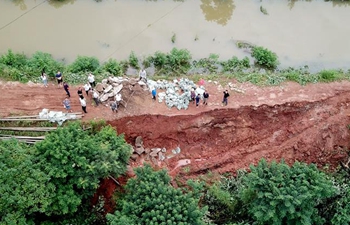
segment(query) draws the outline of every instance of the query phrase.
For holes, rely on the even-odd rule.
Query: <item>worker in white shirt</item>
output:
[[[93,89],[92,88],[92,93],[93,99],[97,107],[99,104],[99,100],[98,99],[99,95],[97,91]]]
[[[89,91],[91,87],[92,86],[88,83],[87,82],[84,86],[84,90],[85,90],[87,97],[89,92]]]
[[[96,85],[94,75],[91,73],[89,73],[88,78],[88,80],[92,88],[94,88]]]
[[[145,70],[146,69],[142,69],[141,71],[140,69],[139,76],[139,80],[145,80],[143,81],[147,82],[147,74]]]

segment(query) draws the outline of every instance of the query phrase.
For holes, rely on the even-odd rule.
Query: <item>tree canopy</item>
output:
[[[142,167],[135,169],[136,177],[128,181],[125,187],[126,193],[119,201],[120,203],[114,215],[108,213],[107,218],[110,225],[122,225],[127,224],[131,225],[142,224],[152,225],[163,224],[169,225],[173,224],[180,225],[194,225],[203,224],[202,220],[205,210],[198,207],[199,198],[192,193],[181,189],[176,189],[170,185],[170,178],[165,170],[155,171],[152,169],[150,165],[145,165]]]
[[[126,166],[131,153],[130,148],[122,136],[117,136],[115,130],[109,126],[103,128],[95,134],[91,134],[83,130],[80,123],[72,123],[47,135],[43,141],[31,146],[20,144],[14,140],[0,142],[0,180],[1,184],[0,189],[0,221],[6,224],[21,224],[40,223],[40,218],[46,218],[55,217],[58,222],[57,216],[68,218],[82,208],[82,203],[91,198],[101,179],[105,178],[111,175],[118,177],[126,171]],[[32,219],[35,213],[36,221]]]

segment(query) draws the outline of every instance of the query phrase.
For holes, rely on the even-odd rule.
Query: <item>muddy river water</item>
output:
[[[77,55],[96,56],[102,61],[112,58],[119,60],[127,58],[132,50],[141,58],[158,51],[169,52],[173,47],[189,49],[194,58],[208,57],[210,53],[218,53],[221,59],[227,59],[233,56],[243,57],[250,54],[237,48],[235,42],[241,40],[265,47],[277,53],[282,67],[309,65],[310,69],[315,71],[327,68],[350,68],[350,2],[298,1],[276,0],[176,0],[103,0],[99,2],[92,0],[68,0],[60,3],[54,0],[0,0],[0,54],[4,53],[9,49],[30,54],[39,51],[49,52],[57,59],[64,59],[68,62],[73,61]],[[261,12],[261,6],[265,9],[268,15]],[[175,44],[170,40],[175,36]]]

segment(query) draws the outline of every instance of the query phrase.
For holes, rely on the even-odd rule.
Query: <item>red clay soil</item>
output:
[[[117,114],[113,114],[109,108],[105,106],[94,107],[89,104],[84,120],[104,118],[120,133],[124,133],[126,141],[133,145],[137,136],[142,136],[146,148],[163,147],[167,148],[167,156],[178,145],[181,149],[181,153],[161,162],[160,165],[168,168],[172,175],[180,173],[187,176],[194,176],[205,173],[209,170],[222,173],[227,172],[234,172],[240,168],[244,168],[264,157],[270,160],[274,159],[279,160],[283,158],[290,164],[296,160],[317,163],[320,167],[327,164],[336,165],[347,156],[345,151],[349,146],[349,132],[348,128],[350,109],[350,82],[343,81],[329,84],[315,84],[303,86],[293,83],[287,83],[278,87],[259,87],[249,84],[234,83],[236,87],[244,91],[244,94],[230,91],[229,105],[225,107],[221,105],[222,91],[228,87],[223,87],[210,83],[204,84],[210,95],[208,106],[201,106],[197,108],[193,105],[187,110],[168,109],[164,103],[153,102],[150,93],[138,91],[128,99],[125,99],[128,103],[126,108],[122,108]],[[66,93],[52,84],[49,88],[45,88],[41,85],[33,84],[24,85],[14,82],[0,83],[1,95],[0,115],[19,114],[25,115],[32,114],[38,114],[44,107],[53,110],[64,110],[62,103]],[[78,87],[72,87],[71,94],[72,107],[74,111],[81,111],[76,91]],[[130,162],[135,167],[142,162]],[[89,96],[88,103],[92,103]]]

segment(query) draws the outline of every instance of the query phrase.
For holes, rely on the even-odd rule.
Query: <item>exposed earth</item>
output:
[[[209,81],[204,84],[210,95],[208,106],[201,105],[197,108],[191,104],[188,110],[168,109],[165,104],[151,99],[151,94],[140,90],[126,100],[127,104],[126,108],[121,108],[118,113],[113,113],[108,107],[101,105],[97,107],[93,107],[91,96],[88,97],[87,113],[82,120],[99,119],[105,119],[117,129],[118,133],[123,133],[127,142],[133,145],[137,136],[143,136],[144,146],[149,148],[164,147],[171,153],[171,149],[180,147],[181,153],[174,155],[168,154],[169,159],[158,162],[159,166],[168,168],[171,175],[181,174],[188,177],[205,174],[208,170],[222,173],[227,172],[234,172],[238,169],[248,167],[250,163],[255,163],[263,157],[269,160],[274,159],[278,160],[283,159],[290,164],[296,160],[315,163],[319,166],[329,165],[335,166],[347,156],[346,151],[349,145],[350,103],[350,82],[345,81],[330,83],[311,84],[306,86],[301,86],[295,83],[286,83],[277,87],[260,87],[247,83],[242,84],[232,81],[233,86],[242,92],[231,91],[228,86],[222,86]],[[37,114],[43,109],[64,111],[62,103],[65,96],[64,90],[51,83],[47,89],[40,84],[22,84],[15,82],[0,82],[1,96],[0,116]],[[71,98],[73,111],[81,111],[76,91],[78,87],[71,87]],[[222,94],[224,89],[229,89],[230,94],[228,106],[221,106]],[[137,161],[132,161],[131,165],[136,166],[142,163],[142,159]]]

